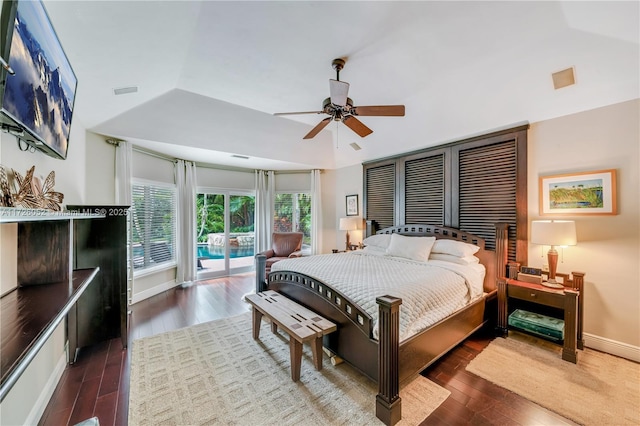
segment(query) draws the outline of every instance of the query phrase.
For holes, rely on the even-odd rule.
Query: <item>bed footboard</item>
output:
[[[400,323],[399,319],[401,299],[390,296],[383,296],[376,299],[379,309],[379,333],[378,356],[378,393],[376,397],[376,417],[387,425],[395,425],[401,418],[401,399],[399,395],[399,333]]]
[[[266,290],[266,256],[259,254],[255,256],[255,264],[256,288],[255,287],[256,294]]]

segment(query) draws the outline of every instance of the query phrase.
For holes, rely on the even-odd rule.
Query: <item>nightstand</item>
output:
[[[562,355],[562,359],[573,363],[577,363],[577,349],[584,349],[584,343],[582,334],[583,316],[583,293],[584,273],[578,272],[572,272],[572,277],[565,274],[556,274],[564,278],[564,289],[549,288],[539,284],[524,282],[509,278],[498,278],[498,310],[497,333],[503,337],[508,336],[508,315],[517,308],[522,307],[529,311],[564,319],[564,335]]]

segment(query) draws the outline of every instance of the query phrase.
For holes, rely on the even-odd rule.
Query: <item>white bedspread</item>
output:
[[[287,270],[305,274],[324,282],[342,293],[356,303],[373,318],[374,338],[378,337],[378,308],[375,301],[376,297],[387,295],[402,298],[403,302],[400,309],[400,342],[421,331],[476,299],[482,296],[485,267],[479,264],[465,266],[443,261],[432,260],[425,263],[397,257],[374,255],[361,251],[347,253],[329,254],[282,260],[272,265],[271,271]]]

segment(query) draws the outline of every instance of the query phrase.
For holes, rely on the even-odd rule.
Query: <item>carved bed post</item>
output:
[[[401,399],[399,395],[399,310],[402,299],[386,295],[375,299],[379,309],[379,339],[378,362],[378,388],[379,392],[376,397],[376,416],[387,425],[393,425],[401,420]]]
[[[366,220],[365,238],[374,234],[375,234],[375,225],[373,220]]]
[[[582,350],[584,349],[583,328],[584,306],[584,280],[585,272],[572,272],[572,287],[579,292],[578,305],[577,343],[577,347]]]
[[[506,267],[508,259],[508,223],[495,223],[496,233],[496,249],[496,280],[506,276],[507,272]]]
[[[265,282],[266,278],[266,256],[259,254],[255,256],[256,278],[256,294],[266,290],[266,286]]]
[[[508,223],[495,223],[496,232],[495,233],[495,241],[496,263],[495,268],[498,303],[498,315],[496,327],[496,335],[506,337],[508,333],[507,323],[508,319],[508,313],[505,308],[507,295],[507,278],[517,278],[517,274],[516,265],[509,264],[509,271],[507,271],[508,253]],[[512,277],[512,274],[516,274],[516,277]]]
[[[507,322],[508,320],[508,313],[506,308],[507,288],[507,280],[503,277],[499,277],[497,280],[498,308],[498,315],[496,329],[496,335],[502,337],[506,337],[508,334]]]

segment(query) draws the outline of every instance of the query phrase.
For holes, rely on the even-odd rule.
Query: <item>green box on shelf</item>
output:
[[[508,318],[508,324],[513,327],[518,328],[537,335],[554,340],[559,341],[564,339],[564,322],[563,320],[523,310],[517,309]]]

